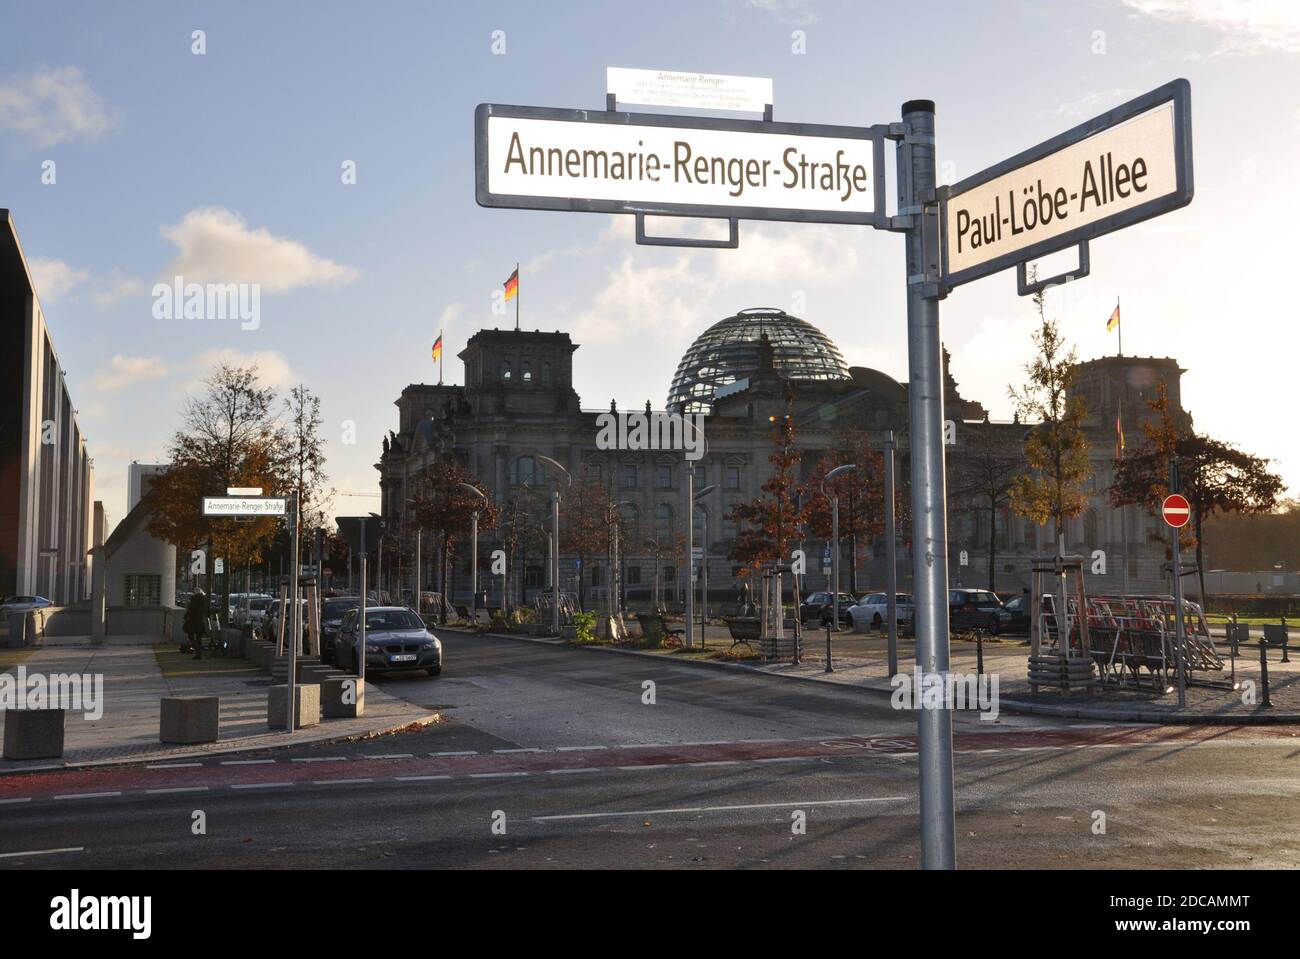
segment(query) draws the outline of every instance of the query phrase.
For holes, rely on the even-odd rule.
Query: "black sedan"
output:
[[[949,609],[950,629],[954,631],[973,631],[996,634],[1002,631],[1002,619],[1003,607],[1001,602],[995,594],[987,590],[971,589],[951,589],[949,595]]]
[[[815,622],[824,627],[831,621],[834,596],[828,591],[810,593],[800,605],[800,619],[802,623]],[[848,610],[858,601],[851,594],[841,593],[839,597],[839,617],[841,625],[852,628],[852,620]]]
[[[329,597],[323,601],[321,611],[321,656],[323,662],[331,664],[335,663],[335,640],[347,612],[358,608],[360,604],[359,596]]]
[[[366,609],[365,666],[367,673],[386,671],[424,670],[431,676],[439,676],[442,670],[442,647],[440,641],[427,629],[419,616],[412,610],[402,607],[376,607]],[[359,608],[347,612],[335,638],[335,658],[338,665],[356,673],[359,659],[361,638]]]

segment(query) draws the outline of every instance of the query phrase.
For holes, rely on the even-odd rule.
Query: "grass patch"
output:
[[[1282,618],[1278,616],[1264,617],[1239,617],[1236,621],[1240,624],[1245,624],[1254,626],[1271,625],[1279,625]],[[1226,625],[1231,621],[1230,617],[1220,614],[1205,614],[1206,624],[1220,626]],[[1287,621],[1289,626],[1297,625],[1297,620],[1294,616]]]
[[[742,651],[734,648],[732,649],[718,650],[710,652],[707,657],[708,659],[726,661],[745,661],[758,660],[761,658],[758,653],[747,648]]]
[[[182,653],[177,645],[167,643],[155,643],[152,648],[159,668],[165,678],[182,678],[198,676],[242,676],[247,674],[260,672],[256,665],[241,659],[216,658],[206,654],[199,660],[194,659],[192,653]]]

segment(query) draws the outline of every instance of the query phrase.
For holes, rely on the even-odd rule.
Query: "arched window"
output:
[[[545,470],[530,456],[520,456],[511,463],[509,471],[509,482],[511,486],[517,486],[526,485],[530,487],[537,487],[546,483]]]
[[[525,360],[522,364],[522,381],[526,383],[531,383],[533,375],[532,372],[531,363]]]
[[[656,508],[655,515],[656,533],[661,537],[672,532],[673,527],[673,510],[671,505],[666,503],[661,503]]]
[[[551,382],[551,365],[548,361],[541,364],[541,383],[548,386]]]
[[[510,381],[512,377],[512,371],[510,362],[507,360],[503,360],[501,364],[501,379],[504,381]]]

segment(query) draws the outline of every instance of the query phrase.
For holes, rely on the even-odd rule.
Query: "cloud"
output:
[[[43,258],[33,258],[28,261],[37,297],[43,301],[53,301],[65,296],[78,286],[88,281],[90,274],[72,267],[62,260]]]
[[[1207,27],[1224,34],[1217,54],[1246,54],[1275,51],[1293,54],[1300,53],[1300,5],[1293,0],[1122,0],[1127,6],[1141,14],[1169,22]]]
[[[143,296],[148,288],[147,284],[138,278],[122,274],[114,270],[106,284],[96,284],[96,289],[91,295],[97,309],[101,310],[107,310],[123,299],[133,296]]]
[[[1068,119],[1091,117],[1135,97],[1140,91],[1134,88],[1114,88],[1107,91],[1094,92],[1073,100],[1061,103],[1055,110],[1055,116]]]
[[[197,356],[189,367],[195,378],[189,388],[195,388],[221,364],[240,367],[256,366],[262,386],[280,389],[300,383],[303,379],[291,366],[283,354],[273,350],[246,352],[226,348],[207,351]]]
[[[172,276],[183,276],[186,282],[240,282],[257,283],[270,292],[290,290],[299,287],[323,285],[330,286],[349,283],[359,275],[355,269],[316,255],[300,242],[272,234],[264,228],[251,229],[239,214],[219,206],[191,210],[178,224],[160,227],[162,236],[177,246],[178,253],[163,279],[168,282]]]
[[[16,78],[0,85],[0,128],[13,131],[37,147],[47,147],[79,138],[94,140],[110,127],[111,123],[102,99],[94,92],[77,67],[63,67]]]
[[[775,21],[785,24],[798,26],[810,24],[819,20],[821,15],[814,9],[814,0],[746,0],[746,6],[765,14]]]
[[[127,356],[119,354],[114,356],[91,376],[90,384],[93,388],[102,392],[112,392],[134,383],[163,378],[170,375],[171,371],[159,356]]]

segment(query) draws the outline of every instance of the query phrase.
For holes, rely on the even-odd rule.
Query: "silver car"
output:
[[[881,592],[864,595],[849,611],[854,632],[866,632],[884,629],[888,615],[888,593]],[[910,624],[914,614],[912,594],[895,593],[895,601],[897,624],[905,630]]]
[[[383,606],[366,609],[366,639],[365,662],[367,673],[383,671],[424,670],[431,676],[439,676],[442,670],[442,644],[426,627],[422,619],[408,607]],[[360,648],[359,607],[346,612],[335,638],[335,659],[338,666],[356,672]]]
[[[0,614],[12,612],[23,612],[54,606],[53,602],[46,598],[38,596],[11,596],[0,602]]]

